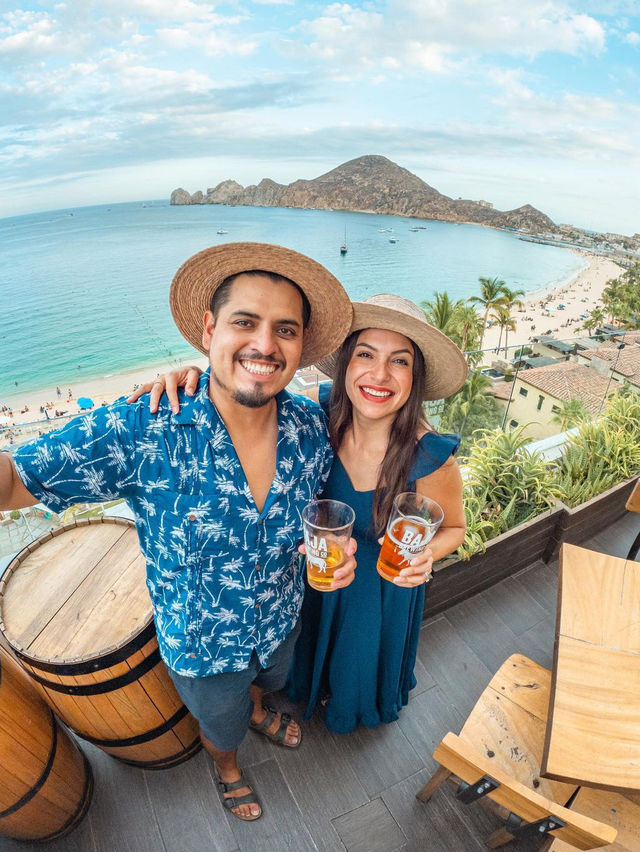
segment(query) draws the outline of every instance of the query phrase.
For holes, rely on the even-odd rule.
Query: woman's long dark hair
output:
[[[396,495],[407,490],[410,470],[413,463],[418,430],[427,425],[423,413],[423,399],[422,394],[426,372],[424,358],[419,348],[411,341],[413,349],[412,387],[408,399],[396,415],[391,428],[387,449],[379,473],[373,501],[373,523],[377,534],[383,534]],[[336,454],[353,420],[352,404],[346,392],[345,383],[346,372],[361,332],[357,331],[348,336],[338,352],[335,375],[331,392],[329,422],[331,442]]]

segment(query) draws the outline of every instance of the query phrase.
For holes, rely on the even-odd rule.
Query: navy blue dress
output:
[[[417,684],[413,673],[422,618],[425,590],[424,585],[411,589],[397,587],[379,576],[376,567],[380,546],[372,526],[373,491],[356,492],[337,454],[323,496],[343,501],[352,507],[355,513],[354,536],[358,543],[356,576],[351,586],[334,592],[318,592],[306,584],[302,613],[302,630],[296,646],[288,687],[289,696],[294,702],[306,702],[305,720],[310,718],[319,701],[329,695],[325,708],[325,723],[334,733],[348,733],[361,724],[370,727],[397,720],[400,709],[408,703],[409,691]],[[459,447],[459,436],[429,432],[418,442],[408,490],[415,490],[415,480],[436,471]],[[327,408],[329,390],[321,389],[321,404]]]

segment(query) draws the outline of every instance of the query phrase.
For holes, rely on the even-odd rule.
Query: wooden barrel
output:
[[[11,561],[0,584],[0,631],[55,713],[77,734],[122,761],[147,768],[167,768],[192,757],[201,747],[198,726],[180,699],[160,657],[152,616],[152,609],[145,583],[145,564],[133,523],[122,519],[82,520],[54,531],[33,542]]]
[[[22,840],[50,840],[65,835],[76,827],[88,810],[93,790],[93,780],[90,767],[77,745],[57,721],[26,675],[0,646],[0,834]]]

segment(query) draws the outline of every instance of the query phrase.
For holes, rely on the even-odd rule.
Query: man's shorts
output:
[[[296,640],[300,631],[299,621],[272,654],[263,668],[255,651],[253,651],[248,668],[241,671],[225,672],[209,676],[193,678],[182,676],[169,668],[169,672],[180,696],[192,715],[198,720],[202,734],[220,751],[231,751],[237,748],[242,741],[248,729],[253,707],[249,692],[250,685],[255,685],[267,693],[276,691],[284,687],[290,667]]]

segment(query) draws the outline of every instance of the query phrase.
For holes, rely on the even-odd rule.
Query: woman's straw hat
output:
[[[377,294],[361,302],[353,302],[353,321],[349,333],[369,328],[376,328],[398,332],[413,341],[423,353],[426,367],[426,375],[423,396],[424,400],[435,400],[449,397],[461,388],[468,375],[468,365],[458,346],[447,336],[426,322],[424,312],[412,302],[402,297],[390,294]],[[322,371],[332,378],[335,374],[337,359],[336,351],[316,364]]]
[[[170,308],[177,327],[188,342],[201,352],[208,354],[202,344],[203,316],[209,308],[212,296],[225,279],[234,274],[252,271],[264,271],[284,276],[298,285],[308,298],[311,308],[311,315],[304,339],[300,367],[312,364],[336,349],[341,344],[349,330],[352,318],[351,302],[342,285],[325,267],[308,257],[290,249],[275,245],[246,242],[236,242],[207,248],[188,259],[175,274],[170,290]]]

